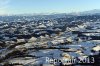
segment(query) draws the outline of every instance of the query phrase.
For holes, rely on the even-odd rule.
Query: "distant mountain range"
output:
[[[95,9],[93,10],[82,12],[84,14],[100,14],[100,9]]]
[[[43,16],[41,15],[45,16],[43,15],[48,16],[49,15],[57,17],[56,16],[58,17],[61,16],[69,15],[67,16],[76,15],[74,16],[79,15],[100,15],[100,9],[95,9],[93,10],[92,10],[80,12],[67,13],[50,13],[52,14],[48,13],[50,14],[46,13],[47,14],[43,13],[37,14],[36,13],[32,14],[21,14],[19,15],[30,16],[30,15],[33,16],[33,15],[36,16]]]
[[[71,15],[100,15],[100,9],[96,9],[92,10],[80,12],[78,12],[68,13]]]
[[[67,16],[76,16],[77,15],[81,16],[81,15],[100,15],[100,9],[94,9],[95,10],[83,11],[83,12],[72,12],[72,13],[52,13],[50,14],[50,13],[33,13],[33,14],[28,14],[28,13],[27,14],[13,14],[13,15],[8,15],[8,16],[54,16],[54,17],[61,17],[61,16],[66,16],[67,15]],[[3,16],[7,16],[7,15],[3,15]],[[2,15],[1,15],[2,16]]]

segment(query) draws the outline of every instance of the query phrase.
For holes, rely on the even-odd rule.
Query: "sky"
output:
[[[21,14],[28,13],[26,14],[35,13],[64,13],[79,12],[86,11],[96,9],[100,9],[100,0],[0,0],[0,14]]]

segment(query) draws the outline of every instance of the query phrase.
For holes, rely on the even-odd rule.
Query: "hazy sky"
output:
[[[0,14],[9,14],[7,13],[12,14],[16,14],[31,13],[55,13],[53,12],[60,13],[65,13],[74,12],[85,11],[95,9],[100,9],[100,0],[0,0]]]

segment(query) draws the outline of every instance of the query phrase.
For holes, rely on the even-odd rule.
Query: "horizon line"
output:
[[[84,12],[96,10],[100,10],[100,9],[94,9],[90,10],[81,11],[73,12],[50,12],[46,13],[48,12],[43,13],[45,12],[41,13],[43,12],[37,13],[14,13],[10,14],[12,13],[4,14],[0,14],[0,16],[5,16],[18,15],[47,15],[60,14],[78,14]]]

